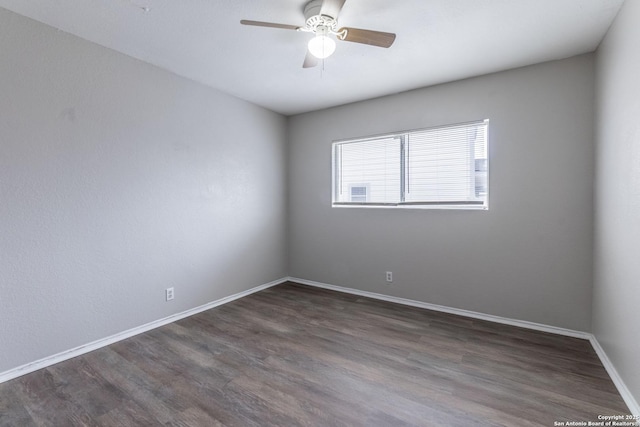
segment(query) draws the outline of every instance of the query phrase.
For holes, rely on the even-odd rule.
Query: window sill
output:
[[[333,203],[331,207],[334,208],[345,208],[368,209],[401,209],[403,210],[408,209],[431,210],[462,210],[485,211],[489,210],[488,206],[483,204],[452,204],[448,205],[442,204],[371,204],[346,203]]]

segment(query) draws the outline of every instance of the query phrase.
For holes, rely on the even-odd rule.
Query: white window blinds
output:
[[[388,137],[340,144],[336,146],[335,156],[338,163],[340,173],[339,186],[336,192],[337,202],[350,202],[382,204],[387,203],[400,203],[401,162],[400,139],[393,137]],[[369,189],[366,202],[352,199],[352,193],[348,189],[365,187]]]
[[[381,137],[337,142],[333,144],[333,168],[334,178],[333,206],[377,206],[398,206],[409,205],[429,207],[455,207],[486,208],[488,191],[487,170],[487,134],[488,120],[476,122],[412,131]]]

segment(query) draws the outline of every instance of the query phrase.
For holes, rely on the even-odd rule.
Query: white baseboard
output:
[[[416,307],[498,323],[572,337],[589,340],[594,349],[615,385],[624,401],[633,415],[640,416],[640,406],[629,390],[593,334],[586,332],[578,331],[547,325],[514,319],[454,308],[386,295],[328,284],[289,276],[289,281],[305,285],[337,291],[410,306]]]
[[[590,341],[593,347],[605,368],[632,414],[636,416],[640,416],[640,404],[636,400],[618,373],[616,369],[599,343],[594,335],[591,335]]]
[[[588,340],[593,336],[586,332],[578,331],[547,325],[531,322],[492,315],[444,306],[413,300],[376,293],[322,283],[299,278],[289,277],[290,281],[310,286],[318,287],[345,293],[353,294],[380,300],[436,311],[482,320],[546,332]]]
[[[221,299],[148,323],[84,345],[68,350],[59,353],[15,368],[4,372],[0,373],[0,384],[15,378],[92,351],[139,334],[199,313],[230,302],[268,288],[288,281],[288,278],[282,278]]]

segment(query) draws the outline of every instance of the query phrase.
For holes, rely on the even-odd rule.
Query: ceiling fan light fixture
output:
[[[329,57],[335,52],[337,40],[385,48],[389,48],[394,42],[397,34],[349,27],[338,28],[338,15],[347,0],[309,0],[304,8],[304,14],[305,22],[303,26],[248,20],[240,20],[242,25],[291,30],[313,34],[314,38],[308,41],[308,51],[302,64],[303,68],[314,68],[318,63],[317,59],[323,59]]]
[[[308,49],[311,54],[317,58],[322,59],[327,58],[335,52],[336,46],[335,41],[331,38],[325,35],[318,35],[311,39],[308,44]]]

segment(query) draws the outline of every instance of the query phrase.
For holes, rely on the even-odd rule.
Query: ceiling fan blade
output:
[[[243,25],[246,25],[264,27],[283,29],[295,30],[299,30],[301,28],[298,26],[290,25],[258,21],[248,20],[242,20],[239,22]]]
[[[394,43],[397,34],[376,31],[345,27],[339,30],[338,38],[341,40],[358,43],[366,44],[374,46],[388,48]]]
[[[342,8],[346,0],[324,0],[321,7],[320,15],[326,15],[337,19],[338,15]]]
[[[319,63],[318,59],[314,56],[307,50],[303,65],[303,68],[309,68],[316,67]]]

